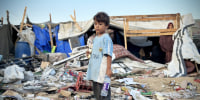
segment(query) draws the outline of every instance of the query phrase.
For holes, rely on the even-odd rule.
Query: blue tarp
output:
[[[49,40],[49,35],[48,30],[47,32],[45,28],[41,29],[39,26],[33,25],[32,27],[33,29],[34,34],[35,32],[35,37],[36,37],[34,45],[42,52],[46,52],[44,51],[49,52],[51,51],[51,47],[49,42],[50,38]],[[36,53],[37,54],[38,54],[37,50]]]
[[[68,40],[59,41],[58,39],[58,35],[59,25],[57,25],[55,29],[57,31],[53,31],[56,33],[56,41],[57,47],[56,48],[56,52],[59,52],[66,53],[69,58],[70,55],[68,54],[72,52],[72,51],[70,47],[70,45],[68,41]],[[84,35],[80,35],[82,36],[79,36],[80,45],[83,46],[85,45],[84,39]]]
[[[47,52],[51,52],[50,40],[49,31],[48,27],[46,27],[42,29],[39,27],[35,25],[33,25],[33,30],[35,34],[36,38],[35,42],[35,46],[42,52],[47,51]],[[56,35],[53,35],[54,38],[55,36],[56,44],[56,48],[55,52],[66,53],[66,54],[69,58],[70,55],[68,54],[72,52],[72,51],[70,47],[70,45],[68,41],[69,40],[65,40],[59,41],[58,38],[59,25],[58,25],[50,31]],[[82,36],[79,36],[80,45],[83,46],[85,45],[84,39],[84,35],[80,35]],[[37,52],[36,50],[36,54],[38,54]]]

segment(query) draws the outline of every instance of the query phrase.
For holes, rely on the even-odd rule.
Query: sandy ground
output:
[[[191,85],[197,86],[197,93],[200,93],[200,83],[194,81],[195,78],[193,77],[187,77],[171,78],[166,78],[150,77],[133,77],[135,82],[138,82],[146,85],[149,90],[154,91],[163,92],[167,92],[176,91],[173,88],[173,86],[170,86],[170,81],[173,81],[174,80],[176,85],[184,85],[186,81],[187,84],[189,82],[193,84]]]

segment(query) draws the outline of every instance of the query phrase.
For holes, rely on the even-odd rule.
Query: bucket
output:
[[[79,59],[81,66],[85,66],[88,65],[89,61],[90,60],[86,58],[88,57],[83,56],[82,55]]]
[[[15,58],[19,58],[26,57],[31,55],[30,51],[30,47],[28,43],[26,42],[18,42],[16,43],[15,52]]]

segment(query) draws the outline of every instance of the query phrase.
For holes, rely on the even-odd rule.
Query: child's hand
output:
[[[90,57],[91,52],[88,50],[86,51],[86,55],[89,59]]]
[[[110,77],[110,79],[112,75],[112,71],[111,70],[107,70],[106,73],[106,75]]]

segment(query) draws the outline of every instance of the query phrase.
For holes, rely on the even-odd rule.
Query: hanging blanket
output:
[[[165,69],[164,74],[171,77],[177,77],[184,76],[188,73],[187,72],[185,64],[184,59],[189,59],[187,60],[193,61],[198,64],[200,64],[200,56],[196,47],[192,40],[189,36],[189,31],[188,33],[187,27],[188,27],[194,24],[194,20],[190,20],[193,19],[191,15],[188,15],[183,17],[183,24],[180,29],[179,29],[173,34],[174,44],[173,48],[172,59],[168,66],[168,70],[166,70]]]

